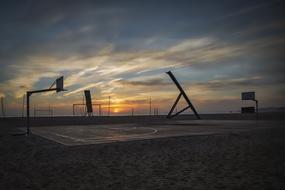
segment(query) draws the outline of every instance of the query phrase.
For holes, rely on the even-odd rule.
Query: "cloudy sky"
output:
[[[241,106],[255,105],[253,102],[242,102],[239,95],[243,91],[255,91],[261,107],[276,107],[285,106],[285,79],[284,75],[285,69],[285,27],[284,2],[276,0],[235,0],[211,1],[213,0],[185,1],[174,0],[148,1],[134,1],[58,0],[2,0],[0,8],[0,95],[4,97],[6,113],[10,115],[21,115],[23,96],[27,90],[48,88],[57,77],[64,75],[66,92],[41,94],[33,95],[31,104],[38,108],[45,108],[51,105],[56,114],[72,114],[72,103],[82,103],[83,89],[90,89],[95,102],[106,104],[110,95],[113,107],[112,112],[129,113],[131,108],[135,108],[135,113],[148,113],[148,104],[150,96],[154,107],[159,108],[161,113],[167,112],[178,95],[178,91],[165,72],[171,70],[183,86],[197,110],[201,113],[239,111]],[[179,108],[184,106],[182,101]]]

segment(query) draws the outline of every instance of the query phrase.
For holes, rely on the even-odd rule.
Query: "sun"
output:
[[[113,112],[116,113],[120,112],[119,111],[119,109],[118,108],[114,108]]]

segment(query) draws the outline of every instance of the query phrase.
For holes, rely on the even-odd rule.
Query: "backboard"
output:
[[[57,88],[56,92],[64,91],[64,90],[63,86],[64,88],[63,80],[63,76],[59,77],[61,78],[56,79],[56,90]]]
[[[93,111],[92,106],[92,102],[90,90],[84,90],[85,97],[86,103],[87,113],[92,113]]]
[[[251,92],[242,92],[241,95],[241,99],[244,100],[255,100],[255,92],[253,91]]]

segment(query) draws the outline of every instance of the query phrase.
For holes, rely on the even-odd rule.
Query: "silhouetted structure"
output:
[[[26,134],[29,135],[30,133],[30,96],[35,93],[40,93],[45,92],[54,91],[58,92],[65,91],[63,87],[63,76],[61,76],[61,77],[55,80],[52,84],[49,89],[38,90],[32,91],[27,91],[26,94],[26,101],[27,101],[26,103],[27,107],[26,105],[27,117],[26,115],[27,119],[27,127]],[[55,88],[51,88],[55,85],[57,86]]]
[[[251,92],[242,92],[241,95],[241,99],[244,100],[251,100],[255,102],[256,106],[256,119],[258,119],[258,100],[256,100],[255,96],[255,92],[253,91],[249,91]],[[242,113],[253,113],[255,112],[253,107],[253,111],[252,108],[245,108],[243,110],[243,108],[241,109]]]
[[[111,101],[111,97],[109,96],[108,109],[108,116],[110,116],[110,109]]]
[[[131,115],[134,116],[134,108],[131,108]]]
[[[149,103],[149,114],[151,117],[152,113],[152,101],[150,96]]]
[[[22,104],[22,118],[24,118],[25,102],[25,94],[23,95]]]
[[[241,107],[241,113],[255,113],[255,107]]]
[[[53,115],[53,110],[50,105],[49,105],[47,109],[39,108],[38,109],[35,105],[34,108],[34,117],[37,117],[38,115],[38,113],[46,113],[46,116],[48,116],[52,117]]]
[[[158,108],[154,108],[153,111],[153,115],[160,115],[158,114],[159,110],[158,112],[159,109]]]
[[[6,115],[4,105],[4,97],[1,97],[1,112],[3,117],[7,116]]]
[[[100,108],[104,105],[102,104],[93,103],[91,104],[92,108],[92,114],[93,112],[93,106],[98,106],[98,111],[99,111],[98,115],[101,116],[102,116],[102,108]],[[77,115],[77,111],[76,111],[78,106],[82,106],[82,107],[86,108],[86,104],[73,104],[73,116],[76,116]],[[85,108],[84,111],[82,115],[86,116],[87,115],[89,114],[87,112]],[[93,117],[93,114],[92,115]]]
[[[84,90],[85,98],[86,107],[87,113],[88,116],[92,116],[93,114],[92,102],[90,90]]]
[[[167,116],[168,119],[169,117],[169,119],[178,115],[183,112],[189,108],[191,108],[195,115],[196,115],[197,119],[201,119],[199,115],[189,99],[181,86],[174,76],[171,71],[167,71],[169,72],[166,72],[170,77],[177,87],[179,89],[180,93],[177,98],[175,102],[172,107]],[[173,116],[172,113],[175,108],[181,97],[182,95],[185,99],[188,105],[188,106],[174,114]]]

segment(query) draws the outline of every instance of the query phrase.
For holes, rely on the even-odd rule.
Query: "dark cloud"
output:
[[[39,0],[28,0],[26,1],[3,1],[1,8],[1,26],[0,37],[1,41],[0,52],[11,58],[18,57],[21,59],[25,56],[38,53],[42,53],[59,56],[62,55],[68,56],[76,54],[89,54],[107,43],[115,43],[118,50],[127,49],[139,48],[141,43],[147,38],[155,36],[156,37],[180,39],[210,34],[225,37],[233,32],[229,32],[229,28],[235,31],[244,28],[248,28],[250,24],[243,26],[238,20],[248,20],[248,15],[241,17],[239,16],[253,12],[262,12],[267,9],[278,8],[277,3],[269,3],[266,1],[220,1],[218,2],[206,1],[199,2],[195,1],[97,1],[85,0],[81,1],[53,0],[49,1]],[[224,17],[224,15],[232,15],[230,21],[226,20],[220,21],[217,28],[217,21],[212,21],[213,18],[217,18]],[[271,11],[267,15],[267,20],[276,17],[280,11]],[[263,22],[258,24],[264,24],[264,20],[259,19],[260,14],[249,17]],[[247,7],[259,7],[261,3],[267,6],[261,6],[262,10],[249,8]],[[83,28],[94,28],[88,31]]]
[[[238,88],[245,88],[252,87],[256,88],[259,87],[263,87],[265,88],[269,86],[280,85],[284,84],[284,81],[280,79],[276,79],[274,78],[270,80],[269,78],[255,77],[234,78],[231,77],[225,77],[214,80],[211,80],[206,82],[202,82],[192,83],[191,85],[202,87],[208,90],[230,90]]]

